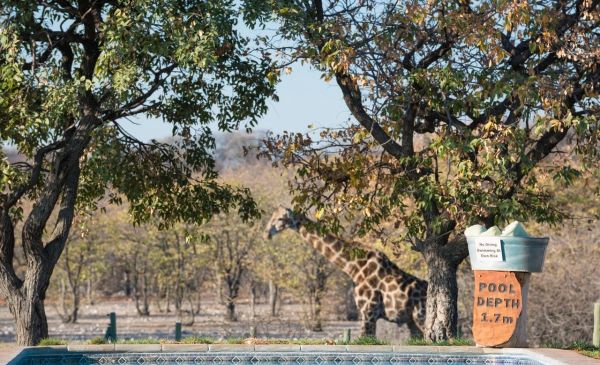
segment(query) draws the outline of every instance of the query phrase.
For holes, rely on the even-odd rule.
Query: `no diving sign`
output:
[[[502,247],[502,242],[500,237],[479,237],[475,245],[475,251],[478,261],[483,262],[500,262],[504,261],[504,257]]]

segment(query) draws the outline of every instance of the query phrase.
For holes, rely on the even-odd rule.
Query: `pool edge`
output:
[[[314,345],[312,346],[294,346],[294,351],[305,352],[346,352],[419,353],[423,354],[434,353],[462,353],[476,355],[522,355],[541,362],[545,365],[600,365],[600,361],[568,350],[541,348],[486,348],[470,346],[383,346],[371,345],[363,346],[341,345]],[[33,353],[40,356],[46,353],[65,352],[123,352],[125,346],[105,345],[71,345],[67,346],[25,347],[8,347],[9,351],[7,354],[0,354],[0,365],[16,365],[21,358]],[[291,350],[289,345],[232,345],[221,344],[216,347],[204,345],[186,345],[164,344],[151,346],[154,352],[246,352],[287,352]],[[147,352],[151,347],[147,345],[127,345],[126,352]]]

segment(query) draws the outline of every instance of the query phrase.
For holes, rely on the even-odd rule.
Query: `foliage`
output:
[[[51,338],[45,338],[40,341],[38,345],[39,346],[53,346],[66,345],[67,343],[66,341],[58,338],[49,337]]]
[[[207,337],[186,337],[185,339],[184,337],[180,343],[187,344],[210,344],[215,343],[215,340],[211,338]]]
[[[67,240],[76,208],[94,208],[105,195],[111,204],[128,200],[129,212],[136,224],[152,220],[160,229],[179,223],[202,224],[214,215],[235,210],[244,219],[256,217],[259,212],[247,189],[218,183],[213,155],[214,139],[209,123],[225,133],[242,127],[249,131],[266,109],[267,98],[274,96],[274,79],[270,77],[271,61],[266,53],[254,52],[249,39],[238,32],[238,16],[241,7],[233,1],[113,1],[36,3],[4,0],[0,4],[0,208],[0,291],[14,309],[25,305],[36,308],[25,311],[14,310],[19,344],[31,346],[47,335],[43,299],[52,273]],[[171,143],[139,140],[127,132],[124,123],[132,118],[159,119],[173,125]],[[29,263],[24,281],[14,269],[15,226],[21,222],[23,251]],[[25,161],[8,161],[3,148],[12,146],[25,157]],[[25,217],[23,207],[26,200],[35,202]]]
[[[577,351],[577,352],[586,356],[598,359],[600,359],[600,348],[594,346],[588,343],[582,342],[575,342],[565,348],[567,349]]]
[[[96,345],[102,344],[106,344],[109,342],[103,337],[98,336],[98,337],[91,338],[88,342],[91,344]]]
[[[145,338],[137,339],[131,338],[133,339],[128,339],[118,340],[117,344],[158,344],[162,343],[159,339],[153,338]]]
[[[364,337],[360,337],[353,340],[348,344],[352,345],[389,345],[389,342],[380,340],[375,337],[371,337],[368,336]]]
[[[282,66],[300,59],[321,71],[324,80],[335,80],[354,119],[341,128],[323,128],[306,134],[288,133],[266,137],[263,153],[276,163],[297,168],[296,177],[291,185],[296,210],[314,210],[315,217],[327,228],[335,233],[347,228],[360,234],[379,230],[382,223],[402,228],[395,244],[406,243],[424,256],[429,270],[427,338],[434,342],[456,335],[456,268],[468,254],[462,231],[471,224],[482,223],[488,226],[514,220],[558,223],[567,216],[549,193],[548,180],[567,186],[598,165],[600,153],[600,114],[598,91],[600,87],[598,2],[583,0],[535,3],[504,1],[331,2],[294,0],[283,2],[254,2],[261,11],[245,13],[249,20],[268,19],[279,23],[277,35],[265,45],[285,54]]]
[[[251,231],[246,227],[247,236],[259,237],[248,256],[252,263],[248,268],[254,277],[265,282],[272,282],[279,287],[284,288],[290,293],[301,300],[303,305],[303,321],[307,329],[320,331],[322,306],[329,280],[334,278],[334,273],[341,274],[323,256],[317,253],[300,238],[297,233],[290,231],[276,236],[271,240],[264,239],[264,230],[271,213],[281,204],[288,206],[290,198],[285,188],[286,182],[292,175],[290,171],[283,169],[273,169],[261,162],[252,164],[248,167],[240,166],[234,169],[223,172],[222,177],[229,183],[242,183],[252,190],[253,195],[259,207],[266,213],[261,221],[256,223]],[[235,227],[235,225],[224,223],[229,227]],[[222,226],[224,221],[217,224]]]
[[[360,217],[359,231],[364,233],[383,221],[392,220],[405,227],[403,236],[419,248],[418,241],[447,232],[448,222],[454,223],[458,231],[477,221],[500,223],[512,219],[556,222],[565,216],[551,201],[543,181],[549,177],[569,184],[598,159],[598,114],[596,53],[598,40],[590,31],[596,28],[597,4],[583,1],[566,2],[556,10],[551,2],[517,7],[510,2],[469,4],[437,2],[364,4],[352,6],[337,0],[320,10],[318,0],[309,7],[302,2],[291,2],[271,4],[274,18],[284,24],[278,31],[295,47],[294,57],[310,62],[322,71],[323,77],[336,79],[359,125],[318,130],[308,135],[289,133],[267,139],[267,153],[278,161],[298,166],[294,203],[299,207],[314,208],[319,218],[333,229],[340,229],[340,217]],[[579,165],[565,157],[543,166],[538,162],[554,151],[568,133],[575,144],[561,151],[579,155]],[[576,52],[565,39],[586,39]],[[413,135],[429,138],[413,141]]]

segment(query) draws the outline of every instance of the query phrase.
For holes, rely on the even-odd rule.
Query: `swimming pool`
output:
[[[155,364],[160,365],[269,365],[360,365],[364,364],[375,365],[422,365],[426,364],[483,365],[501,364],[512,365],[544,365],[539,361],[527,356],[515,354],[477,354],[456,352],[452,353],[413,353],[391,352],[246,352],[144,352],[84,352],[55,351],[43,353],[26,352],[9,363],[11,365],[77,365],[107,364],[130,365]]]

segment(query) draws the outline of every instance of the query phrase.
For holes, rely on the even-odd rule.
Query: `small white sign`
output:
[[[501,239],[500,237],[479,237],[479,238],[475,245],[477,258],[481,262],[500,262],[504,261]]]

